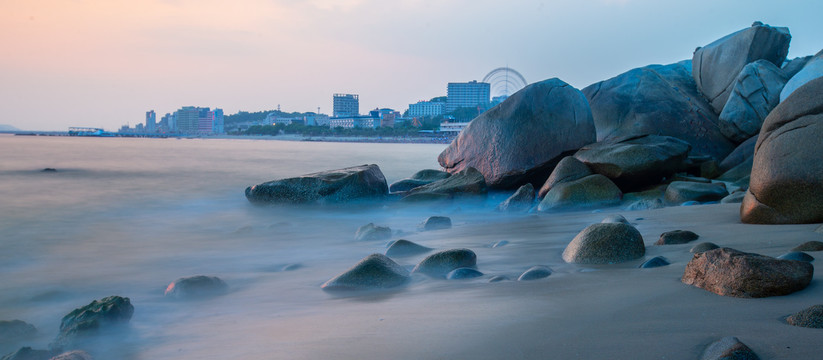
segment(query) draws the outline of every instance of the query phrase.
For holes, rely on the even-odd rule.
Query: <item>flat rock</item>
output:
[[[449,272],[459,268],[474,268],[476,265],[476,254],[472,251],[468,249],[452,249],[443,251],[430,255],[421,261],[412,271],[412,273],[420,273],[437,278],[445,278]]]
[[[654,245],[662,245],[683,244],[699,239],[699,235],[691,231],[685,230],[674,230],[661,234],[659,239]]]
[[[823,166],[819,156],[823,151],[823,104],[823,77],[811,81],[799,88],[790,96],[776,107],[765,120],[756,145],[748,191],[743,200],[740,211],[741,219],[744,223],[762,224],[790,224],[823,222]]]
[[[449,229],[453,226],[450,218],[445,216],[429,216],[424,222],[420,224],[420,229],[424,231],[438,230],[445,229]]]
[[[83,337],[95,335],[104,332],[108,332],[108,329],[128,323],[134,313],[134,308],[130,302],[129,298],[117,296],[111,296],[92,301],[90,304],[73,310],[62,318],[58,335],[54,343],[50,345],[53,350],[58,350],[71,344]]]
[[[450,198],[461,195],[479,195],[487,193],[487,186],[483,174],[474,168],[469,167],[452,174],[450,177],[417,187],[405,193],[403,201],[420,200],[427,198],[434,200],[446,198]]]
[[[549,267],[545,266],[537,265],[539,266],[534,266],[530,268],[523,273],[518,277],[517,281],[527,281],[540,279],[549,277],[553,273]]]
[[[404,268],[386,256],[381,254],[372,254],[361,260],[351,268],[341,274],[334,277],[322,285],[321,288],[326,291],[352,291],[375,290],[392,288],[404,285],[410,280],[409,272]]]
[[[709,242],[704,242],[697,244],[690,249],[690,252],[694,254],[701,253],[707,251],[713,250],[719,248],[719,246],[713,243]]]
[[[568,245],[562,255],[563,260],[569,263],[590,264],[613,264],[636,259],[645,255],[645,248],[642,236],[637,229],[630,225],[622,223],[597,223],[584,228]]]
[[[432,251],[432,248],[426,247],[410,241],[403,239],[395,241],[390,245],[386,251],[386,255],[392,257],[398,257],[416,255],[421,254]]]
[[[816,79],[823,76],[823,51],[821,51],[808,60],[801,69],[793,77],[792,75],[783,88],[780,94],[780,102],[784,101],[796,90],[812,80]]]
[[[710,344],[704,351],[699,360],[758,360],[759,358],[749,347],[744,344],[736,337],[725,337]]]
[[[746,298],[757,298],[786,295],[803,289],[811,282],[813,274],[813,266],[807,262],[788,260],[782,260],[761,255],[742,252],[728,248],[719,248],[712,250],[695,254],[693,258],[687,265],[682,279],[683,283],[699,287],[719,295]]]
[[[609,140],[587,145],[574,154],[575,158],[586,165],[592,172],[606,176],[625,191],[634,190],[650,185],[659,184],[663,178],[670,177],[676,172],[683,168],[691,147],[688,143],[673,137],[652,135],[645,135],[619,140]]]
[[[355,240],[360,241],[373,241],[386,240],[391,238],[392,232],[390,228],[382,226],[378,226],[373,223],[369,223],[360,227],[359,227],[355,234]]]
[[[705,202],[718,201],[730,194],[726,189],[725,184],[721,183],[714,183],[708,184],[691,182],[675,181],[670,184],[667,188],[664,197],[667,202],[674,204],[681,204],[690,201]]]
[[[593,174],[593,172],[583,163],[578,160],[573,156],[567,156],[562,159],[552,171],[548,178],[538,192],[538,197],[543,198],[553,186],[559,183],[574,181]]]
[[[719,161],[735,148],[735,144],[724,136],[717,125],[717,115],[707,101],[698,92],[692,73],[691,61],[683,61],[678,63],[667,65],[652,65],[634,69],[610,79],[596,83],[582,90],[589,101],[597,132],[597,141],[602,141],[644,135],[656,135],[676,137],[692,145],[692,154],[707,155]]]
[[[639,268],[653,268],[665,266],[670,265],[670,262],[665,257],[659,256],[657,256],[653,258],[646,261],[639,266]]]
[[[529,210],[533,205],[535,197],[535,192],[534,187],[531,183],[527,183],[518,188],[516,192],[498,205],[497,210],[507,212],[524,212]]]
[[[786,317],[786,322],[791,325],[810,328],[823,328],[823,305],[814,305]]]
[[[29,347],[22,347],[16,351],[7,355],[3,356],[0,360],[49,360],[51,357],[51,352],[47,350],[36,350]]]
[[[474,278],[478,277],[483,276],[483,273],[475,269],[466,267],[461,267],[463,268],[458,268],[449,272],[446,276],[447,279],[452,280],[465,279]]]
[[[165,291],[164,295],[171,298],[192,300],[199,299],[206,299],[225,294],[228,292],[228,285],[220,278],[213,276],[196,275],[198,276],[183,277],[175,280],[168,285]]]
[[[12,341],[18,341],[27,340],[33,337],[37,334],[36,328],[32,325],[21,320],[0,320],[0,343]]]
[[[543,212],[553,211],[574,208],[587,208],[616,205],[620,203],[622,195],[621,191],[613,182],[603,175],[595,174],[573,181],[561,183],[554,186],[539,203],[537,210]]]
[[[784,75],[783,71],[771,62],[764,60],[759,60],[746,65],[735,80],[732,91],[718,119],[721,132],[728,138],[735,142],[739,143],[759,134],[762,123],[771,111],[780,102],[780,92],[788,79]]]
[[[746,65],[758,60],[765,60],[779,66],[783,63],[787,56],[791,37],[788,28],[782,27],[773,27],[756,22],[750,27],[730,34],[696,50],[693,55],[693,74],[697,87],[709,102],[716,113],[720,114],[733,89],[737,77]]]
[[[482,173],[491,188],[515,188],[528,182],[538,186],[544,182],[554,167],[565,154],[595,141],[595,128],[588,102],[580,91],[557,78],[531,84],[510,96],[506,100],[475,118],[438,157],[439,164],[450,173],[458,172],[468,167],[476,168]]]
[[[394,183],[389,186],[389,191],[393,193],[396,192],[406,192],[416,187],[424,185],[447,178],[451,175],[450,173],[443,171],[431,169],[424,169],[416,173],[409,178],[400,180]]]
[[[809,241],[799,245],[792,249],[790,250],[793,251],[823,251],[823,242],[819,241]]]
[[[799,251],[795,251],[784,254],[777,257],[778,259],[789,260],[801,261],[808,262],[813,262],[815,258],[803,252]]]
[[[264,204],[306,204],[345,203],[355,201],[383,199],[388,193],[388,187],[384,175],[376,164],[351,167],[303,175],[299,177],[270,181],[247,188],[245,193],[248,200],[253,203]]]

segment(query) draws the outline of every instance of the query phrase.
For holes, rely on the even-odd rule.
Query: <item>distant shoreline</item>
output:
[[[450,144],[454,138],[443,136],[438,137],[404,136],[385,136],[381,137],[351,136],[307,136],[299,134],[282,134],[273,136],[267,135],[219,135],[191,136],[171,135],[167,137],[153,137],[151,138],[172,139],[235,139],[258,140],[293,141],[318,142],[337,142],[360,143],[392,143],[415,144]],[[32,131],[22,131],[18,132],[8,132],[0,133],[0,135],[17,136],[52,136],[69,137],[68,133],[64,132]],[[140,136],[112,136],[108,138],[128,137],[135,138],[140,138]],[[77,136],[86,138],[97,136]]]

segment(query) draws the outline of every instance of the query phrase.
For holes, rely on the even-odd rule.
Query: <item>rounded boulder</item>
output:
[[[630,225],[622,223],[596,223],[587,227],[576,236],[568,245],[562,255],[563,260],[569,263],[588,264],[614,264],[636,259],[645,255],[645,248],[642,236],[636,228]]]

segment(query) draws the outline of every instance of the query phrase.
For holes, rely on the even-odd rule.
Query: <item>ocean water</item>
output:
[[[276,318],[312,311],[331,300],[318,286],[369,253],[384,251],[383,244],[353,242],[356,227],[372,222],[413,233],[417,224],[438,209],[350,208],[329,209],[255,206],[246,201],[243,190],[252,184],[318,171],[370,163],[378,163],[390,183],[426,168],[439,168],[436,158],[446,145],[334,143],[228,139],[144,139],[0,136],[0,320],[20,319],[37,326],[38,336],[23,343],[0,343],[0,356],[24,345],[44,349],[56,337],[61,317],[72,310],[108,295],[129,297],[136,310],[125,334],[116,334],[89,348],[99,358],[153,359],[196,358],[271,358],[271,337],[258,329],[276,322]],[[229,283],[230,294],[206,301],[182,302],[164,298],[164,288],[176,278],[200,274],[217,276]],[[294,270],[283,271],[290,264]]]

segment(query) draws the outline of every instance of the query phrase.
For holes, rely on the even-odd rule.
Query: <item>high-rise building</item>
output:
[[[145,129],[148,132],[155,132],[156,130],[156,114],[154,110],[149,110],[151,111],[146,112],[146,116]]]
[[[408,116],[415,117],[436,116],[441,115],[445,113],[446,103],[444,102],[420,101],[415,104],[409,104],[409,112]]]
[[[333,117],[340,117],[359,116],[359,96],[356,94],[333,94]]]
[[[478,107],[482,110],[487,110],[490,100],[490,83],[472,81],[467,83],[448,83],[447,90],[447,100],[445,110],[448,113],[462,107],[469,107],[471,108]]]
[[[170,127],[171,131],[175,131],[185,134],[222,134],[224,131],[224,118],[222,109],[216,109],[212,110],[207,107],[203,108],[190,106],[186,106],[176,111],[170,121],[176,124],[176,128]]]
[[[224,126],[224,114],[222,109],[217,108],[215,109],[214,110],[214,117],[213,128],[212,132],[215,134],[221,134],[225,133]]]
[[[200,108],[192,106],[185,106],[175,112],[174,116],[176,124],[176,130],[181,133],[186,134],[190,134],[197,133],[199,129]]]

